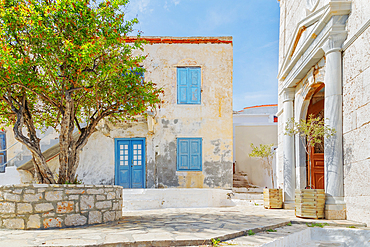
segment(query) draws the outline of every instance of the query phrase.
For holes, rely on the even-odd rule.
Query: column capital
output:
[[[339,31],[333,31],[329,32],[329,34],[327,40],[322,47],[324,52],[325,52],[325,55],[327,55],[332,52],[339,51],[341,51],[342,47],[343,44],[347,37],[347,31],[343,30]]]
[[[289,101],[293,101],[295,96],[295,88],[286,88],[284,89],[283,90],[283,102]]]

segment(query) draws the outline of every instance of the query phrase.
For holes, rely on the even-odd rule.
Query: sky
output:
[[[239,110],[249,106],[268,104],[277,104],[277,86],[279,17],[279,3],[275,0],[131,0],[126,9],[126,16],[129,20],[137,16],[139,23],[134,27],[142,32],[142,36],[171,36],[180,37],[203,36],[233,36],[233,110]]]

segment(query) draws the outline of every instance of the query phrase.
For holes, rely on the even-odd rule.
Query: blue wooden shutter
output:
[[[201,170],[201,139],[199,138],[193,138],[195,139],[190,139],[190,169],[193,170]]]
[[[179,138],[178,141],[178,169],[180,170],[189,169],[189,139]]]
[[[202,139],[200,138],[178,138],[177,145],[178,152],[177,153],[177,169],[180,170],[188,170],[201,171],[202,169],[202,159],[201,161],[202,153]]]
[[[188,93],[188,89],[187,68],[178,68],[177,71],[177,97],[177,103],[180,104],[186,104],[188,100],[188,96],[187,98]]]
[[[200,68],[188,68],[188,79],[189,77],[188,84],[188,103],[193,104],[200,104],[201,102],[201,72]]]

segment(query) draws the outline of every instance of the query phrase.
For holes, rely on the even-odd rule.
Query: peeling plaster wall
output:
[[[77,171],[78,179],[82,179],[85,184],[114,184],[114,138],[123,138],[146,137],[146,188],[172,187],[189,188],[232,188],[232,180],[233,135],[232,120],[232,44],[147,44],[144,49],[144,54],[149,55],[142,65],[146,68],[145,80],[151,80],[164,89],[163,103],[156,113],[155,117],[154,134],[149,133],[146,120],[140,120],[139,123],[123,124],[114,126],[104,122],[100,124],[99,131],[93,134],[84,148],[80,158],[80,164]],[[194,66],[201,67],[202,86],[201,105],[177,105],[177,82],[176,75],[178,66]],[[202,137],[202,171],[183,172],[176,171],[177,153],[177,137]]]

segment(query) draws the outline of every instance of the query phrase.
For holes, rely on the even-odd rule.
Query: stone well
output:
[[[17,229],[36,229],[59,228],[88,225],[93,224],[104,223],[117,220],[122,216],[122,187],[111,185],[61,185],[55,184],[51,185],[45,184],[34,184],[30,185],[22,185],[0,186],[0,228]]]

